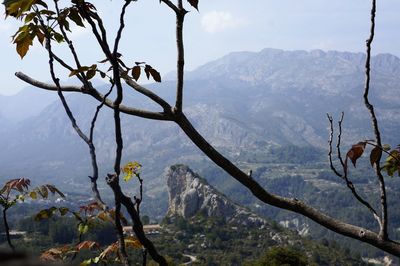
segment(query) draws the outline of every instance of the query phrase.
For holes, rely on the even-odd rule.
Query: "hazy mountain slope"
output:
[[[29,88],[25,88],[16,94],[8,96],[0,95],[0,113],[9,120],[13,122],[18,122],[23,120],[29,117],[37,115],[47,106],[57,99],[57,95],[49,92],[37,89]]]
[[[268,153],[273,146],[291,144],[325,148],[328,135],[326,113],[331,111],[337,118],[341,111],[345,111],[344,143],[349,144],[363,138],[371,138],[370,121],[361,100],[364,76],[363,71],[363,54],[315,51],[287,51],[266,49],[258,53],[242,52],[230,54],[187,74],[184,106],[189,118],[201,133],[214,145],[230,158],[235,159],[244,152]],[[15,125],[2,124],[3,136],[0,140],[0,145],[3,149],[0,153],[0,176],[27,175],[45,178],[63,175],[62,182],[70,182],[70,177],[86,177],[89,173],[87,148],[74,132],[59,102],[54,102],[37,114],[39,100],[28,90],[20,93],[20,101],[8,101],[13,105],[0,104],[0,113],[8,120],[17,120],[24,116],[29,117]],[[145,174],[152,177],[147,188],[154,194],[165,190],[165,182],[158,178],[165,167],[174,163],[202,162],[203,158],[200,153],[173,123],[146,120],[132,117],[123,117],[125,140],[125,160],[139,160],[144,166]],[[373,58],[372,101],[376,106],[385,142],[397,144],[399,127],[395,122],[400,120],[400,75],[400,59],[391,55],[378,55]],[[102,174],[112,170],[112,157],[115,151],[111,110],[103,110],[99,118],[95,137]],[[71,95],[68,99],[80,125],[88,125],[97,103],[86,95]],[[175,84],[173,80],[149,86],[172,102]],[[147,105],[143,97],[138,97],[127,88],[125,103],[142,107]],[[56,96],[50,92],[39,92],[49,98]],[[24,115],[14,115],[21,112],[20,105],[24,103]],[[149,109],[160,110],[153,104]],[[50,103],[47,97],[43,104]]]

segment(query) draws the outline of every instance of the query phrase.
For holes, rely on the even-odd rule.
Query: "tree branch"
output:
[[[173,118],[171,114],[167,113],[159,112],[155,112],[134,108],[126,106],[121,104],[120,107],[120,111],[126,114],[132,115],[144,118],[156,120],[162,120],[171,121]],[[113,109],[114,105],[113,101],[106,98],[99,92],[95,89],[87,90],[80,86],[61,86],[62,92],[78,92],[90,95],[101,103],[105,99],[105,105]],[[51,91],[57,91],[57,86],[56,86],[36,80],[21,72],[16,72],[15,74],[18,78],[27,83],[35,87]]]
[[[175,121],[196,146],[205,153],[205,155],[213,161],[217,165],[243,185],[250,190],[253,195],[263,202],[270,205],[295,212],[307,217],[319,224],[335,232],[370,244],[392,254],[400,256],[400,244],[389,239],[383,240],[375,233],[364,228],[345,223],[329,216],[316,209],[305,204],[297,199],[291,199],[272,194],[268,192],[258,184],[255,180],[251,178],[211,146],[197,131],[183,113],[176,115]]]
[[[375,28],[376,2],[376,0],[372,0],[371,15],[370,19],[371,19],[370,35],[366,42],[366,51],[365,74],[365,83],[363,99],[364,97],[364,103],[370,114],[373,128],[375,136],[375,140],[378,146],[382,147],[380,132],[377,119],[375,113],[373,105],[369,101],[370,79],[371,65],[371,46],[374,38]],[[382,239],[387,239],[388,237],[387,229],[388,221],[388,215],[386,194],[386,190],[384,178],[381,172],[380,165],[380,157],[376,162],[375,167],[375,171],[378,178],[380,190],[381,213],[382,225],[381,230],[379,234]]]
[[[343,176],[342,174],[338,172],[333,163],[332,154],[332,146],[334,130],[333,125],[333,119],[331,115],[327,114],[330,126],[330,131],[328,143],[329,150],[328,152],[328,156],[331,170],[335,173],[338,177],[343,178]],[[339,136],[338,139],[340,139]]]
[[[121,212],[121,205],[120,198],[116,193],[115,196],[115,204],[116,208],[115,213],[115,224],[117,232],[118,240],[119,251],[121,252],[121,258],[123,265],[127,266],[131,265],[130,264],[126,250],[125,244],[125,240],[123,232],[123,228],[121,222],[120,216]]]
[[[159,265],[166,266],[168,265],[164,257],[159,254],[155,248],[153,244],[146,236],[143,230],[143,225],[137,212],[134,204],[130,198],[126,196],[122,191],[118,181],[118,177],[114,174],[115,175],[108,174],[106,179],[107,183],[113,191],[115,196],[119,198],[119,200],[126,208],[131,218],[133,223],[132,228],[140,242],[144,246],[151,256]]]
[[[337,156],[340,162],[343,169],[344,169],[345,165],[345,164],[342,157],[341,152],[341,145],[342,129],[342,125],[344,117],[344,112],[341,112],[341,116],[338,122],[339,134],[338,132],[337,141],[337,146],[336,144],[337,152]]]
[[[125,0],[125,3],[122,8],[120,16],[120,26],[117,32],[117,35],[115,39],[113,54],[117,54],[120,41],[122,36],[122,32],[125,26],[124,18],[126,11],[126,9],[132,1],[133,0]]]
[[[340,174],[336,169],[333,164],[332,157],[332,150],[333,128],[333,121],[332,117],[328,113],[328,118],[330,125],[329,149],[328,158],[329,156],[330,167],[335,174],[341,178],[346,182],[346,185],[350,190],[355,198],[371,212],[374,218],[378,223],[379,227],[382,228],[382,221],[376,211],[371,205],[371,204],[361,197],[357,192],[354,185],[349,179],[347,173],[348,173],[346,164],[342,164],[344,175]],[[338,143],[339,145],[337,146],[339,151],[337,156],[341,159],[340,154],[341,130],[341,124],[343,120],[343,112],[339,122],[340,127],[339,125]]]
[[[128,85],[138,92],[146,96],[158,104],[163,108],[165,113],[171,113],[171,109],[172,107],[162,98],[148,89],[140,85],[136,82],[130,77],[121,73],[121,77],[125,80],[126,84]]]
[[[183,8],[182,1],[179,1],[179,12],[176,12],[176,34],[177,56],[177,79],[176,98],[176,102],[175,106],[178,112],[182,112],[183,98],[183,93],[184,71],[184,56],[183,33],[183,27],[184,19],[186,12]]]
[[[8,226],[7,213],[7,209],[9,208],[3,208],[3,220],[5,228],[6,235],[7,241],[7,242],[12,251],[15,252],[15,248],[11,241],[9,225]]]
[[[164,3],[176,13],[179,13],[179,11],[178,7],[169,0],[161,0],[159,1]]]

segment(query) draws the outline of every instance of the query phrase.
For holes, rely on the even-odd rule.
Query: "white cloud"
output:
[[[214,11],[216,10],[205,13],[202,17],[201,21],[201,25],[203,29],[203,30],[209,33],[215,33],[224,31],[230,29],[235,29],[240,27],[246,24],[244,19],[234,16],[229,12],[223,11]]]

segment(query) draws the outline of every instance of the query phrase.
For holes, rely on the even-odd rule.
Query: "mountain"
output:
[[[186,75],[184,108],[189,118],[204,137],[229,158],[236,162],[264,164],[271,162],[271,157],[293,159],[289,154],[285,157],[273,153],[282,148],[293,146],[302,148],[311,147],[315,150],[326,150],[328,135],[326,113],[332,113],[337,119],[341,111],[345,112],[342,141],[347,146],[362,139],[371,139],[373,135],[368,115],[362,101],[364,78],[364,55],[359,53],[312,51],[286,51],[274,49],[265,49],[259,52],[236,52],[202,66]],[[28,175],[38,181],[51,178],[68,189],[86,191],[90,186],[82,187],[90,173],[88,149],[72,129],[70,123],[58,101],[52,102],[56,94],[32,88],[10,98],[1,97],[0,113],[2,136],[0,140],[0,175],[3,179],[12,176]],[[146,192],[148,196],[155,199],[167,193],[166,181],[161,177],[164,167],[177,163],[185,163],[203,168],[209,162],[188,139],[177,126],[169,122],[152,121],[123,115],[124,149],[124,161],[137,160],[143,164],[143,175],[148,177]],[[399,96],[400,82],[400,60],[393,55],[383,54],[372,57],[373,71],[371,93],[371,101],[375,103],[384,143],[397,144],[399,127],[395,122],[400,120]],[[102,176],[112,170],[115,145],[113,138],[112,112],[106,108],[100,112],[95,137]],[[79,123],[86,133],[97,104],[90,96],[73,94],[66,97]],[[175,89],[175,81],[167,81],[160,84],[152,84],[148,86],[172,103]],[[155,110],[159,109],[127,88],[124,102],[129,105]],[[100,87],[100,91],[106,91],[107,87]],[[167,211],[165,203],[161,209]]]
[[[176,264],[186,262],[187,258],[199,265],[265,265],[265,262],[257,264],[256,261],[268,250],[283,249],[281,256],[292,257],[293,261],[304,261],[295,265],[364,265],[360,257],[350,256],[338,247],[331,246],[327,243],[324,245],[301,237],[296,233],[279,226],[276,222],[263,218],[219,192],[204,179],[185,165],[174,165],[167,168],[164,174],[167,180],[169,198],[167,214],[163,221],[160,234],[155,239],[155,244],[163,254],[168,255]]]
[[[180,216],[185,219],[189,219],[193,217],[197,214],[201,213],[207,217],[222,217],[229,224],[248,226],[263,228],[267,225],[267,221],[253,213],[249,210],[233,202],[224,195],[219,192],[204,179],[194,173],[191,169],[184,165],[175,165],[168,168],[166,172],[169,200],[167,216]]]
[[[36,89],[30,88],[26,88],[14,95],[6,96],[0,94],[0,114],[6,118],[13,123],[19,122],[27,118],[37,115],[47,106],[58,99],[56,94],[47,91]]]

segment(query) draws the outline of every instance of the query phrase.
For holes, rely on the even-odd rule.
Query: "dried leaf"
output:
[[[347,153],[346,157],[350,159],[355,167],[356,167],[356,161],[361,157],[364,152],[366,144],[365,140],[364,142],[360,142],[354,145],[352,145],[352,147]]]
[[[126,238],[125,236],[125,244],[127,248],[133,248],[137,249],[142,248],[142,244],[140,242],[137,238],[131,236],[127,236]]]
[[[370,162],[372,167],[379,161],[382,155],[382,151],[380,147],[375,146],[371,151],[370,156]]]
[[[198,6],[199,0],[188,0],[189,4],[198,10]]]
[[[100,247],[100,246],[97,242],[93,241],[84,241],[80,243],[79,243],[76,247],[79,252],[82,249],[90,249],[95,248],[99,249]]]
[[[69,212],[69,208],[63,207],[61,207],[58,209],[61,216],[63,216]]]
[[[149,70],[150,73],[153,78],[156,82],[161,82],[161,77],[159,72],[152,68],[152,69]]]
[[[136,82],[139,78],[141,73],[141,67],[139,66],[134,66],[131,71],[132,78],[136,80]]]

